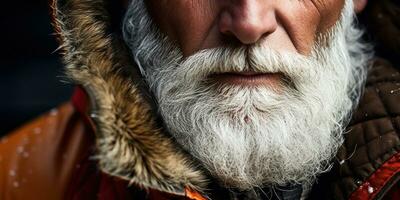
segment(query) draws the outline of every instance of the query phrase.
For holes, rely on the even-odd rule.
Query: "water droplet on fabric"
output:
[[[18,186],[19,188],[19,182],[15,181],[13,182],[13,186],[17,188]]]
[[[368,186],[368,193],[372,194],[374,192],[374,188],[370,186]]]
[[[34,134],[38,135],[39,134],[40,134],[42,130],[40,129],[42,128],[37,128],[39,127],[36,128],[33,130]]]
[[[400,92],[400,88],[397,89],[393,90],[390,91],[391,95],[392,94],[396,92]]]
[[[54,116],[58,115],[58,110],[56,109],[52,109],[50,112],[51,117],[52,116]]]
[[[24,152],[24,147],[22,146],[18,146],[17,149],[17,153],[21,154],[22,153]]]
[[[22,141],[24,145],[28,144],[29,143],[29,139],[26,135],[25,137],[23,137]]]
[[[28,152],[24,152],[23,155],[24,158],[28,158],[29,157],[29,153]]]
[[[14,170],[10,170],[9,173],[9,175],[14,177],[15,175],[16,177],[16,172]]]
[[[0,141],[3,145],[4,144],[8,142],[8,138],[7,137],[3,137]]]

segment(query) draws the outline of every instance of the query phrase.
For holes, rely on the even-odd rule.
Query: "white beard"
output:
[[[268,185],[284,185],[290,183],[311,184],[316,176],[329,169],[331,161],[343,141],[342,134],[351,112],[358,100],[366,75],[366,64],[370,54],[365,53],[365,46],[360,43],[361,31],[353,27],[353,9],[352,0],[347,0],[340,20],[329,33],[320,37],[310,56],[284,52],[278,52],[260,45],[238,48],[220,48],[203,50],[185,59],[178,47],[159,31],[150,19],[142,0],[133,0],[126,15],[124,26],[124,38],[132,50],[135,59],[158,101],[159,111],[170,133],[185,150],[202,162],[205,168],[225,186],[243,189]],[[280,72],[290,81],[281,85],[279,90],[266,86],[249,87],[243,86],[210,84],[206,78],[211,74],[222,72],[237,72],[250,69],[259,72]],[[321,41],[329,41],[327,45],[323,46]]]

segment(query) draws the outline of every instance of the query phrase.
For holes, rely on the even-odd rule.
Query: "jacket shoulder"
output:
[[[65,103],[59,107],[48,112],[18,129],[1,139],[0,144],[0,199],[30,199],[34,196],[37,199],[62,199],[63,192],[70,180],[69,179],[77,161],[78,156],[85,139],[85,124],[79,114],[71,103]]]
[[[339,150],[334,160],[334,164],[331,171],[319,177],[318,182],[313,188],[310,199],[348,199],[352,200],[367,199],[380,199],[384,197],[390,197],[391,193],[396,194],[398,187],[393,187],[399,184],[400,176],[400,74],[399,70],[386,60],[377,58],[369,72],[365,88],[357,109],[353,113],[352,121],[347,128],[344,137],[345,141]]]
[[[400,71],[391,63],[383,59],[376,59],[374,66],[370,71],[364,96],[360,103],[360,108],[355,114],[354,119],[359,122],[352,125],[354,134],[348,138],[347,143],[353,143],[354,149],[357,143],[359,149],[355,151],[354,158],[350,160],[353,169],[351,171],[363,181],[352,194],[350,199],[360,199],[361,196],[364,199],[379,199],[385,197],[388,199],[394,191],[398,193],[398,187],[394,187],[399,184],[400,170]]]

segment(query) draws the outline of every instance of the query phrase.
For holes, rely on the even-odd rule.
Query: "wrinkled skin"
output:
[[[148,8],[154,20],[160,28],[168,37],[177,42],[185,56],[189,56],[200,50],[217,47],[229,44],[236,44],[247,45],[257,43],[265,44],[276,50],[293,52],[297,52],[305,55],[309,54],[318,34],[325,32],[339,19],[345,0],[148,0],[147,3]],[[366,0],[355,0],[355,11],[361,11],[366,4]]]
[[[312,49],[316,43],[317,36],[330,30],[338,21],[342,13],[346,13],[346,19],[353,20],[349,14],[352,8],[350,4],[351,0],[326,0],[322,1],[304,0],[303,1],[297,0],[211,0],[150,0],[146,1],[149,12],[155,23],[167,37],[175,42],[172,48],[168,46],[171,44],[160,42],[165,38],[163,37],[159,40],[146,38],[145,35],[152,35],[150,31],[155,31],[157,36],[158,32],[150,27],[145,28],[139,33],[132,31],[127,32],[128,36],[126,40],[132,49],[136,60],[141,61],[142,70],[147,82],[153,86],[153,91],[156,95],[156,99],[160,102],[159,107],[162,111],[161,115],[164,119],[164,121],[172,133],[178,133],[173,135],[185,149],[193,149],[193,147],[203,147],[193,151],[189,151],[192,155],[202,158],[198,160],[211,160],[213,161],[203,162],[211,173],[219,170],[223,173],[217,173],[213,175],[222,181],[231,184],[229,187],[249,188],[249,185],[261,185],[265,180],[261,179],[266,176],[258,175],[264,173],[262,171],[252,174],[246,172],[251,171],[258,171],[257,169],[266,169],[270,167],[259,167],[264,157],[259,156],[260,162],[254,162],[255,164],[242,163],[238,161],[254,160],[255,154],[250,149],[247,154],[253,157],[239,156],[229,160],[221,156],[221,158],[212,160],[211,157],[216,157],[212,155],[226,155],[222,152],[227,152],[227,149],[236,149],[230,147],[236,147],[240,144],[251,144],[251,142],[236,141],[226,145],[226,148],[206,148],[210,141],[216,141],[213,139],[202,137],[206,132],[210,135],[215,135],[215,133],[225,133],[219,135],[219,138],[227,138],[235,134],[227,135],[235,131],[224,131],[227,130],[235,130],[236,126],[236,122],[241,122],[241,127],[247,127],[236,131],[240,137],[243,132],[248,133],[253,133],[259,130],[265,130],[269,129],[258,125],[252,129],[245,129],[251,126],[251,121],[257,121],[252,124],[268,124],[268,121],[261,121],[268,118],[273,115],[257,116],[254,114],[259,112],[258,108],[269,106],[257,106],[253,101],[253,97],[257,95],[250,94],[245,101],[239,102],[235,102],[232,107],[238,108],[235,110],[221,109],[223,114],[228,113],[225,117],[225,125],[219,126],[218,117],[222,115],[217,112],[212,121],[217,123],[209,123],[204,117],[193,120],[192,116],[198,115],[207,117],[207,114],[211,113],[215,110],[224,106],[223,104],[208,108],[205,112],[191,112],[196,108],[200,108],[204,109],[204,105],[197,104],[184,107],[179,105],[186,105],[185,102],[201,102],[197,99],[210,99],[209,104],[214,104],[216,98],[213,97],[213,93],[202,93],[200,98],[196,99],[195,92],[203,90],[199,85],[194,84],[187,88],[182,85],[189,85],[190,82],[200,83],[207,82],[204,85],[211,83],[212,86],[205,89],[206,90],[217,85],[222,89],[239,88],[238,90],[226,95],[222,90],[222,95],[235,97],[228,100],[228,104],[233,100],[242,99],[243,96],[237,96],[231,95],[239,93],[242,88],[263,88],[264,85],[278,94],[283,94],[286,88],[283,82],[288,80],[283,77],[283,73],[265,70],[261,72],[254,70],[251,65],[249,68],[242,67],[248,65],[249,57],[251,48],[244,48],[242,55],[244,62],[240,63],[241,70],[234,71],[228,67],[221,72],[211,72],[202,76],[198,75],[207,68],[216,69],[225,64],[210,65],[202,64],[212,60],[207,56],[202,57],[200,53],[197,56],[189,57],[201,50],[228,45],[237,45],[254,47],[260,45],[264,45],[269,47],[276,51],[281,51],[288,54],[281,55],[296,55],[296,53],[307,55],[312,53]],[[147,23],[148,15],[144,21],[139,14],[144,14],[133,9],[130,14],[137,13],[132,18],[128,18],[127,25],[132,24],[128,30],[135,30]],[[170,55],[175,55],[175,51],[171,53],[170,49],[175,49],[177,43],[185,58],[188,57],[189,62],[178,62],[182,58],[180,54],[170,60],[166,59],[153,65],[153,61],[158,59],[159,54],[164,58]],[[347,53],[337,54],[337,52],[346,52],[347,48],[344,44],[344,40],[343,33],[348,29],[338,29],[337,35],[341,36],[340,45],[342,48],[320,57],[328,58],[334,55],[347,55]],[[313,65],[313,69],[319,66],[332,66],[329,69],[342,66],[349,66],[350,60],[348,63],[338,62],[328,65],[324,65],[320,63]],[[283,176],[274,180],[267,180],[270,183],[286,183],[291,180],[300,180],[293,178],[289,180]],[[310,92],[314,95],[303,95],[312,97],[316,94],[325,94],[324,91],[330,91],[330,89],[336,87],[326,87],[316,91]],[[332,74],[338,74],[333,71],[327,72],[325,77],[321,79],[316,78],[315,80],[329,80]],[[228,60],[235,60],[238,56],[233,53],[233,57],[221,56],[223,61]],[[164,53],[148,53],[155,49],[159,49],[165,47]],[[263,66],[264,64],[269,66],[280,66],[280,63],[276,64],[265,64],[266,62],[259,62],[262,64],[255,64],[255,66]],[[233,171],[239,172],[235,174],[244,174],[241,179],[234,180],[235,173],[230,173]],[[186,124],[199,124],[204,121],[207,121],[207,123],[194,128]],[[220,153],[201,151],[204,149],[218,149]],[[200,136],[198,140],[178,140],[181,138],[195,138],[195,136]],[[336,97],[350,99],[344,94],[347,92],[342,92]],[[233,164],[232,163],[239,163],[235,169],[225,167]],[[265,96],[260,95],[258,99],[254,101],[263,102]],[[195,135],[187,135],[188,130],[194,130]],[[245,104],[241,102],[251,102],[247,107],[239,107]],[[235,148],[238,149],[249,149],[250,145],[243,145],[243,148]],[[216,142],[213,147],[221,146],[222,142]],[[345,4],[351,7],[347,7],[346,12],[342,12]],[[297,121],[292,119],[288,120],[279,120],[280,122]],[[187,115],[173,115],[177,113],[191,113]],[[144,11],[143,4],[137,4],[141,6],[139,11]],[[278,102],[282,104],[291,105],[291,102]],[[184,88],[184,90],[176,92],[175,88]],[[261,143],[257,146],[274,146],[272,145],[265,145],[265,143]],[[334,83],[345,82],[338,78]],[[307,62],[296,63],[296,66],[300,66]],[[277,127],[286,127],[286,124],[274,126]],[[216,163],[225,163],[216,168]],[[250,169],[250,170],[242,173],[241,169]],[[177,77],[175,83],[169,80]],[[267,153],[263,154],[266,150],[258,155],[271,155]],[[259,57],[264,58],[264,54],[259,53]],[[340,77],[350,77],[344,73]],[[300,115],[294,119],[300,119],[304,115]],[[327,131],[325,135],[330,135],[331,131]],[[254,180],[254,177],[261,177],[259,180]],[[308,107],[319,108],[317,106],[312,105]],[[293,129],[286,132],[297,132]],[[281,158],[281,155],[278,155],[273,158]],[[343,56],[335,60],[344,60],[340,58],[348,56]],[[188,64],[194,60],[196,64]],[[285,69],[294,69],[295,67],[288,67]],[[240,113],[242,110],[246,110],[246,113]],[[307,174],[303,171],[297,174]],[[229,174],[225,177],[219,174]],[[131,37],[131,36],[138,36],[139,39]],[[178,105],[170,109],[173,104]],[[326,122],[333,118],[326,118]],[[321,110],[327,109],[317,109],[316,113]],[[183,96],[186,98],[173,98]],[[200,77],[194,82],[195,77]],[[262,131],[259,131],[261,136],[263,136]],[[316,175],[316,170],[311,173]],[[322,82],[319,82],[313,85],[318,85]],[[313,150],[307,151],[313,154]],[[325,146],[336,146],[334,145],[322,145]],[[349,70],[342,70],[345,72],[349,72]],[[312,131],[301,131],[307,133]],[[285,134],[274,134],[279,136]],[[302,145],[291,145],[297,147]],[[285,160],[296,160],[291,158]],[[223,47],[218,49],[226,50]],[[294,74],[301,74],[299,71]],[[136,4],[132,4],[134,9]],[[229,63],[225,65],[235,65]],[[302,123],[308,125],[312,123]],[[252,166],[258,166],[258,167],[250,168]],[[185,93],[187,90],[192,92]],[[213,54],[215,55],[219,56],[221,54]],[[163,68],[158,71],[157,68]],[[343,85],[342,89],[347,87]],[[230,88],[225,86],[234,86]],[[299,108],[304,106],[300,104]],[[286,107],[280,110],[286,110]],[[288,114],[290,117],[294,114]],[[275,152],[281,152],[276,149]],[[333,150],[329,152],[334,152],[337,150]],[[312,159],[303,159],[307,161]],[[297,170],[302,167],[296,167]],[[248,180],[253,182],[249,184]],[[279,162],[282,163],[290,163],[288,162]],[[143,44],[151,44],[149,45],[141,45]],[[331,141],[339,141],[335,139]],[[186,146],[183,144],[191,144]],[[253,149],[261,149],[257,147]],[[235,154],[240,156],[240,153]],[[315,145],[308,145],[313,147]],[[309,169],[313,167],[306,167]],[[325,70],[319,70],[322,72]],[[162,91],[160,95],[159,91]],[[304,112],[298,112],[303,114]],[[167,116],[173,116],[168,118]],[[224,127],[221,129],[217,128]],[[289,155],[290,153],[284,154]]]

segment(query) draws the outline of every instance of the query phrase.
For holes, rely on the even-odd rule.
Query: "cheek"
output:
[[[317,2],[313,3],[318,7],[319,11],[321,14],[321,22],[319,27],[318,28],[318,32],[322,32],[321,33],[325,32],[335,25],[336,22],[338,21],[340,17],[345,4],[345,0],[326,0],[321,2],[320,0],[313,0]]]
[[[306,55],[310,53],[316,40],[316,36],[327,31],[338,21],[344,4],[344,0],[309,0],[307,1],[299,1],[281,6],[278,12],[285,30],[286,30],[298,52]]]
[[[284,29],[290,37],[291,41],[299,53],[306,55],[310,53],[314,43],[316,34],[318,27],[321,22],[321,16],[317,8],[311,1],[307,0],[305,1],[296,1],[284,4],[281,5],[277,11],[277,15],[281,22],[280,22]]]
[[[219,31],[216,21],[219,17],[222,3],[218,0],[207,1],[205,0],[147,0],[146,3],[148,7],[150,14],[162,32],[166,34],[169,38],[177,43],[185,56],[188,56],[199,50],[223,45],[222,36]],[[300,53],[305,54],[309,54],[315,42],[316,36],[327,31],[336,23],[340,16],[345,0],[298,0],[294,1],[284,0],[279,0],[275,9],[277,20],[280,25],[276,32],[268,36],[270,44],[276,44],[275,48],[293,47]]]
[[[215,22],[218,13],[217,6],[209,1],[198,0],[194,1],[170,0],[149,0],[148,7],[149,11],[155,22],[164,34],[165,33],[172,40],[178,44],[185,56],[189,55],[198,50],[208,48],[207,43],[214,43],[219,39],[214,35],[210,35],[209,32],[215,32]]]

